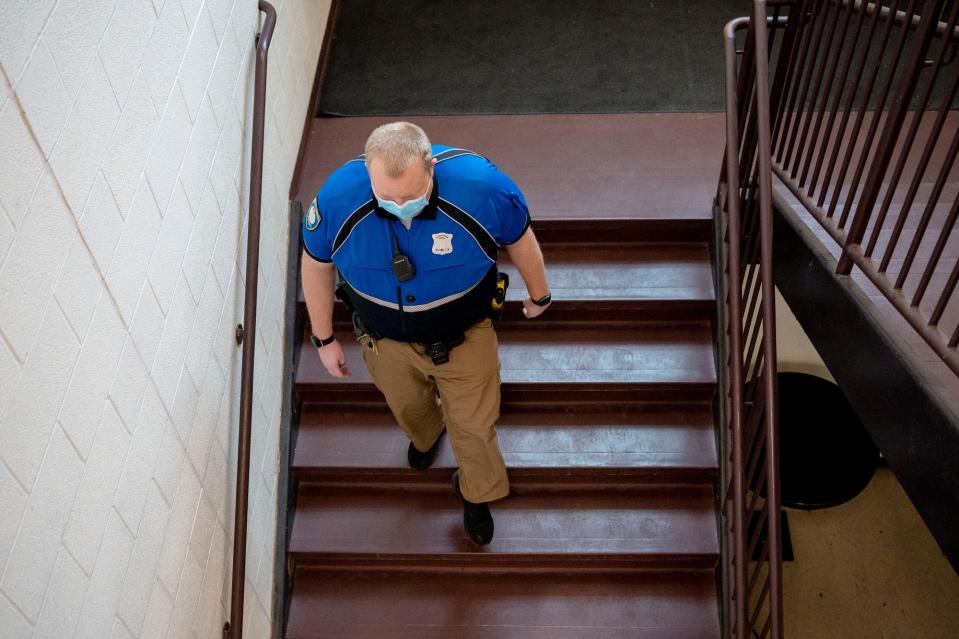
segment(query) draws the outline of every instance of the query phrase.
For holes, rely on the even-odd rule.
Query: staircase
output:
[[[501,267],[513,283],[504,317],[497,325],[501,359],[502,413],[497,428],[511,483],[511,495],[491,504],[497,532],[489,547],[473,546],[462,528],[462,507],[449,482],[456,463],[445,437],[433,467],[421,473],[406,466],[407,441],[366,373],[345,309],[337,302],[334,330],[346,350],[353,377],[338,381],[325,374],[304,330],[295,377],[299,424],[292,464],[295,504],[287,558],[292,587],[286,636],[290,639],[349,638],[689,638],[719,637],[716,431],[713,404],[716,381],[713,326],[715,304],[709,244],[713,224],[709,218],[606,219],[536,218],[532,225],[543,247],[554,303],[542,318],[527,321],[521,314],[522,280],[501,251]]]

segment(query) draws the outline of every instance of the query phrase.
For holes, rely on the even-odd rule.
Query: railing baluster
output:
[[[770,633],[771,629],[771,619],[767,615],[766,621],[761,632],[759,634],[759,639],[763,639]]]
[[[913,297],[912,306],[919,306],[944,249],[954,227],[959,211],[959,199],[957,199],[951,208],[922,276]],[[953,148],[949,150],[954,160],[956,152],[954,149],[959,145],[959,132],[958,130],[953,142]],[[938,320],[939,316],[935,315],[935,321],[930,320],[930,325],[934,325]]]
[[[744,437],[745,449],[747,451],[745,473],[746,480],[745,485],[748,489],[759,490],[755,487],[756,481],[756,474],[762,466],[760,463],[763,459],[764,448],[767,442],[766,433],[760,428],[764,414],[763,406],[753,405],[750,410],[745,425]],[[747,511],[752,509],[755,503],[749,503]]]
[[[751,562],[754,555],[758,555],[746,589],[747,601],[751,596],[754,588],[765,568],[764,563],[768,557],[768,547],[760,543],[765,527],[762,523],[756,525],[746,549],[747,555]],[[763,512],[755,512],[751,514],[750,521],[757,521],[761,522],[763,519]]]
[[[745,208],[744,213],[745,225],[747,228],[745,235],[746,240],[742,245],[741,259],[743,264],[751,267],[755,261],[757,252],[756,248],[761,240],[761,235],[759,232],[759,223],[760,219],[757,213],[758,199],[756,196],[755,186],[751,186],[745,199]],[[752,278],[755,274],[755,271],[751,269],[749,273],[750,280],[746,282],[746,290],[752,290]]]
[[[760,386],[757,382],[750,385],[747,394],[746,401],[752,406],[761,406],[764,399],[760,391]],[[761,369],[763,362],[763,353],[760,348],[754,357],[749,360],[749,366],[757,370]]]
[[[930,317],[929,324],[932,326],[938,326],[946,306],[949,302],[959,280],[959,260],[958,258],[935,307]],[[953,211],[959,206],[959,196],[953,204]],[[949,346],[955,346],[954,343]]]
[[[757,472],[758,482],[753,488],[750,483],[752,492],[752,496],[747,508],[747,512],[753,512],[757,510],[756,506],[758,502],[762,497],[762,491],[767,487],[768,477],[765,472]],[[764,454],[757,459],[763,463],[759,464],[756,468],[757,471],[764,471],[767,467]],[[764,446],[761,450],[762,454],[766,452]],[[759,440],[764,444],[764,440]]]
[[[759,601],[763,601],[771,586],[771,576],[767,576],[767,578],[764,582],[763,586],[758,597]],[[761,607],[757,606],[749,624],[750,629],[754,632],[755,625],[758,620],[761,611]],[[767,623],[771,623],[772,615],[767,615]]]
[[[749,489],[754,491],[758,494],[759,487],[765,483],[765,478],[759,480],[759,485],[755,485],[757,475],[762,467],[763,456],[764,456],[766,440],[759,430],[757,439],[746,439],[748,454],[746,457],[746,465],[744,475],[745,481],[744,486]],[[746,511],[751,512],[755,503],[750,502],[747,507]],[[761,413],[756,413],[761,416]]]
[[[763,576],[765,567],[769,554],[769,550],[768,545],[765,545],[760,553],[759,559],[756,563],[756,569],[751,580],[746,592],[747,600],[752,596],[752,592],[759,581],[759,577]],[[757,605],[752,616],[748,622],[750,628],[754,628],[758,614],[762,609],[762,605]],[[768,590],[769,584],[768,575],[757,598],[759,602],[762,602],[764,596]]]
[[[759,307],[760,288],[757,284],[755,288],[751,289],[751,299],[749,305],[750,314],[744,316],[753,328],[749,333],[748,345],[745,354],[745,363],[751,367],[757,361],[758,357],[754,356],[754,352],[759,348],[760,340],[762,333],[761,329],[762,313]],[[757,274],[756,279],[760,279]]]

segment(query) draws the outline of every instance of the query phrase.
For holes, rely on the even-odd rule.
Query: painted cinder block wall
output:
[[[4,639],[42,637],[98,639],[219,637],[228,612],[241,352],[234,340],[234,327],[242,320],[254,69],[254,38],[260,19],[255,0],[5,0],[0,3],[0,633]],[[269,57],[253,430],[245,637],[271,637],[276,533],[284,295],[287,280],[288,192],[329,9],[329,0],[273,0],[279,16]]]

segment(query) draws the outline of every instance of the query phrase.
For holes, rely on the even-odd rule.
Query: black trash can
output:
[[[880,452],[839,387],[829,380],[803,373],[781,372],[778,376],[781,503],[785,506],[809,510],[836,506],[852,499],[868,485],[879,464]]]

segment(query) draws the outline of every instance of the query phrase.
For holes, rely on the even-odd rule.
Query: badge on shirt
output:
[[[310,231],[314,230],[319,226],[321,219],[317,206],[317,201],[314,197],[307,212],[306,219],[306,228]]]
[[[438,233],[432,235],[433,240],[432,253],[439,255],[443,255],[451,253],[453,250],[452,243],[451,243],[453,235],[449,233]]]

